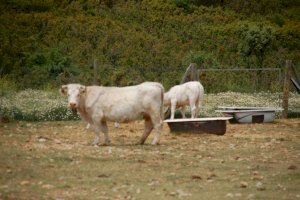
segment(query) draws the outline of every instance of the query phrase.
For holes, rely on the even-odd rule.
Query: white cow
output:
[[[174,119],[175,111],[176,108],[181,108],[181,112],[183,116],[184,119],[185,117],[185,106],[189,104],[191,111],[191,118],[193,118],[197,117],[200,107],[204,97],[204,89],[200,82],[196,81],[190,81],[192,82],[187,82],[183,84],[172,87],[169,91],[164,94],[164,105],[167,106],[171,106],[171,119]]]
[[[91,86],[85,86],[78,84],[73,84],[63,85],[60,90],[62,94],[68,96],[68,105],[71,109],[76,110],[82,119],[91,125],[94,129],[96,137],[93,142],[93,146],[99,143],[99,131],[103,132],[105,137],[105,144],[109,144],[110,140],[108,134],[108,130],[106,121],[125,122],[136,120],[143,116],[145,123],[145,129],[141,139],[140,139],[139,144],[143,144],[154,127],[156,133],[152,143],[153,145],[158,144],[161,130],[162,129],[163,113],[163,101],[164,89],[161,84],[154,82],[146,82],[139,85],[124,87],[113,87]]]

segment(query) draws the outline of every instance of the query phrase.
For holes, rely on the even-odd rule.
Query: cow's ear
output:
[[[67,95],[67,91],[68,87],[67,85],[63,85],[62,87],[61,85],[60,92],[62,95]]]
[[[81,94],[85,94],[86,92],[86,86],[80,86],[80,90],[79,88]]]

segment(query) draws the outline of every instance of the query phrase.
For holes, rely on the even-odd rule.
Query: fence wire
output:
[[[203,85],[206,86],[206,92],[210,93],[214,93],[230,91],[239,92],[251,93],[260,92],[282,92],[282,73],[280,68],[271,68],[249,69],[241,69],[232,68],[228,69],[200,69],[200,80]]]

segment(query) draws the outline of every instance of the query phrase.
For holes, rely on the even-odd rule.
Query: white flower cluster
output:
[[[219,106],[240,107],[263,107],[282,108],[282,93],[258,92],[260,93],[249,93],[227,92],[222,92],[224,93],[210,94],[205,95],[204,103],[201,116],[221,116],[221,112],[220,114],[214,112]],[[300,113],[300,95],[296,93],[290,93],[289,104],[289,110],[295,112]]]
[[[10,94],[0,98],[0,114],[4,115],[12,119],[18,120],[39,121],[67,120],[78,119],[78,116],[73,114],[67,107],[67,99],[59,94],[58,92],[53,92],[37,90],[26,90]],[[282,93],[270,93],[266,92],[262,93],[249,93],[223,92],[225,93],[210,94],[206,94],[200,113],[200,116],[204,117],[215,116],[221,116],[221,113],[216,113],[215,110],[220,106],[240,106],[263,107],[269,107],[280,108],[282,104]],[[300,113],[300,94],[294,93],[290,93],[289,106],[289,110],[295,112]]]
[[[39,121],[46,121],[61,120],[76,119],[79,117],[75,115],[67,108],[67,100],[58,93],[38,90],[33,90],[29,89],[16,93],[8,95],[10,96],[1,97],[0,102],[1,103],[0,112],[3,112],[4,115],[8,115],[9,118],[20,120]]]

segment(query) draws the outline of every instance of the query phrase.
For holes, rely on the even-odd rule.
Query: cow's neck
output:
[[[91,124],[93,124],[93,121],[91,117],[91,110],[90,110],[88,105],[86,105],[86,99],[87,93],[86,95],[81,97],[79,105],[77,109],[77,111],[81,118],[85,121]]]
[[[81,98],[80,103],[77,109],[78,112],[81,116],[85,116],[86,115],[86,111],[85,100],[84,98]]]

